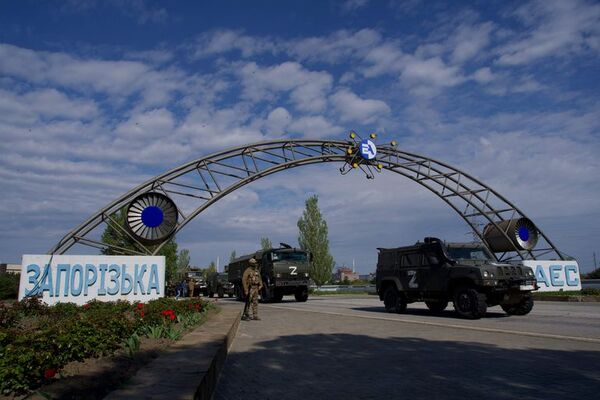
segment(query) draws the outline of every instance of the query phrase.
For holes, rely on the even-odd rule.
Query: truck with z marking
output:
[[[444,243],[440,239],[427,237],[424,241],[411,246],[387,249],[380,247],[376,273],[376,286],[379,297],[384,303],[386,311],[401,313],[405,311],[409,303],[424,301],[432,313],[441,313],[451,301],[456,312],[462,318],[476,319],[484,316],[488,307],[499,305],[508,315],[526,315],[531,311],[534,303],[531,292],[538,289],[536,280],[532,269],[523,265],[498,263],[488,249],[481,243]]]
[[[231,261],[227,267],[229,282],[234,284],[234,293],[238,300],[243,300],[242,276],[245,270],[250,267],[249,260],[252,258],[256,259],[259,265],[261,278],[263,282],[263,288],[260,294],[263,302],[280,302],[284,295],[294,295],[297,302],[305,302],[308,298],[308,294],[310,263],[310,253],[300,249],[293,248],[285,243],[281,243],[279,248],[273,248],[260,250],[254,253],[242,256]]]

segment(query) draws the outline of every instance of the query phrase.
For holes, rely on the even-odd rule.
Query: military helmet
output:
[[[255,266],[258,264],[255,258],[252,257],[249,261],[250,265]]]

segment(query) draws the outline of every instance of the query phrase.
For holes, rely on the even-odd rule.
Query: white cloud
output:
[[[134,115],[127,120],[116,127],[115,132],[121,137],[125,139],[131,138],[136,139],[150,139],[168,136],[173,132],[175,126],[175,122],[171,112],[163,108],[164,109],[155,109]]]
[[[506,44],[498,49],[498,63],[504,65],[523,65],[547,57],[562,57],[583,52],[590,49],[597,49],[596,44],[600,37],[600,4],[584,1],[538,0],[523,5],[517,9],[516,14],[528,28],[524,34],[518,33]]]
[[[369,0],[345,0],[341,6],[343,11],[346,12],[351,12],[355,11],[364,7],[368,4]]]
[[[55,89],[46,89],[34,90],[20,94],[0,89],[0,113],[4,115],[4,121],[10,121],[22,124],[32,124],[41,119],[74,119],[89,120],[97,116],[99,112],[98,108],[93,100],[77,98],[70,98],[63,93]]]
[[[292,121],[292,117],[290,113],[283,107],[277,107],[269,113],[265,125],[268,134],[280,134],[284,133],[287,127]]]
[[[185,87],[184,73],[175,69],[156,70],[143,63],[135,61],[112,61],[77,58],[65,53],[37,51],[21,48],[7,44],[0,44],[0,73],[9,76],[37,84],[62,86],[80,92],[94,92],[105,93],[114,96],[115,100],[121,102],[128,96],[135,93],[142,93],[145,101],[152,107],[169,100],[174,91]]]
[[[341,120],[347,122],[358,122],[364,124],[372,124],[378,118],[386,115],[390,113],[390,107],[384,101],[371,99],[362,99],[354,93],[346,89],[341,89],[330,97],[331,103],[340,116]]]
[[[456,31],[450,40],[450,44],[453,48],[450,58],[453,63],[462,63],[480,54],[490,43],[490,35],[494,25],[490,22],[486,22],[478,25],[462,24],[456,29]]]
[[[490,82],[494,80],[495,79],[494,75],[489,67],[482,67],[474,72],[473,75],[473,79],[482,84],[485,84]]]
[[[245,64],[238,70],[243,83],[245,97],[257,101],[276,97],[280,91],[290,93],[290,98],[296,108],[302,111],[317,112],[323,109],[326,105],[326,96],[332,87],[333,79],[329,73],[306,70],[301,64],[294,62],[287,62],[269,67],[260,67],[254,62]]]
[[[243,104],[232,108],[215,109],[205,108],[199,108],[189,113],[177,129],[176,135],[190,145],[192,149],[202,153],[216,149],[237,146],[262,140],[265,138],[260,131],[260,125],[253,123],[252,116]]]
[[[288,129],[290,132],[302,134],[302,136],[309,138],[314,138],[335,137],[343,133],[344,129],[331,123],[322,116],[304,116],[293,121],[290,125]]]
[[[364,28],[355,32],[344,30],[339,30],[327,36],[303,38],[289,41],[281,46],[287,49],[288,53],[298,57],[302,60],[333,63],[344,63],[348,64],[361,60],[370,49],[381,41],[381,36],[376,30]]]
[[[239,51],[243,57],[248,57],[267,52],[275,52],[277,48],[277,43],[268,39],[249,36],[244,34],[240,31],[230,30],[218,30],[201,34],[196,40],[191,49],[193,58],[201,58],[230,52],[235,50]]]

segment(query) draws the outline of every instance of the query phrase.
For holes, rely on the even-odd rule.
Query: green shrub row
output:
[[[139,336],[149,336],[150,331],[159,332],[159,337],[165,337],[176,340],[182,335],[183,331],[200,322],[208,309],[214,306],[210,303],[197,299],[176,300],[171,298],[163,298],[146,303],[112,302],[103,302],[93,301],[81,306],[70,303],[60,303],[54,306],[46,306],[36,299],[28,299],[15,303],[9,307],[0,303],[0,394],[23,393],[34,389],[53,377],[66,364],[73,361],[82,361],[86,358],[107,355],[122,347],[131,353],[139,347]]]
[[[16,299],[18,297],[18,293],[20,276],[19,274],[4,273],[0,273],[0,300],[12,299]]]

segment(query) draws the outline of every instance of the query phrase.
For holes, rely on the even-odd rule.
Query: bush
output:
[[[19,274],[2,273],[0,276],[0,300],[13,299],[17,299],[18,295],[20,276]]]
[[[581,294],[584,295],[600,296],[600,289],[598,288],[585,288],[581,290]]]
[[[54,376],[63,366],[72,361],[82,361],[86,358],[107,355],[122,347],[131,353],[136,347],[132,339],[151,330],[159,331],[161,336],[176,340],[182,335],[184,330],[200,322],[205,311],[213,305],[197,299],[179,301],[165,298],[151,301],[147,303],[111,302],[92,301],[81,307],[71,303],[59,304],[49,307],[43,304],[37,298],[28,298],[9,307],[0,304],[0,394],[23,393],[39,386]],[[180,330],[175,328],[181,324]]]

